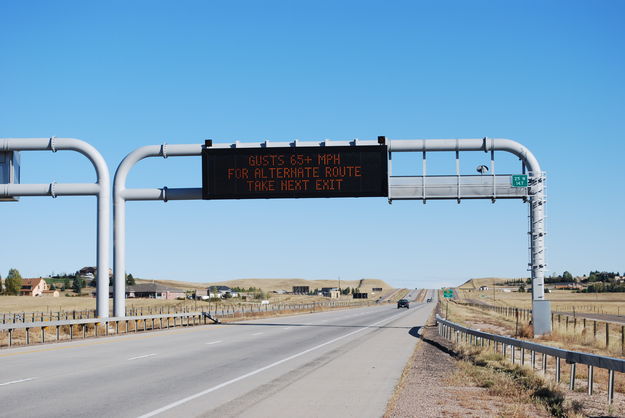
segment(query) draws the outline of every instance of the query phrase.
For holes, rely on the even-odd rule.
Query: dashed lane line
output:
[[[7,382],[3,383],[0,383],[0,386],[5,386],[13,384],[25,382],[34,380],[36,378],[32,377],[34,378],[28,378],[12,381]]]
[[[134,357],[127,359],[129,361],[141,359],[155,356],[158,354],[152,353],[151,354],[143,355]]]

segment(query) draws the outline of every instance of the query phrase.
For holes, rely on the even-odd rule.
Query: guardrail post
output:
[[[571,363],[570,372],[570,379],[569,388],[570,390],[574,390],[575,388],[575,381],[576,367],[576,363]]]
[[[521,349],[521,365],[524,365],[525,363],[525,349],[523,346]]]
[[[30,329],[28,328],[26,328],[26,344],[29,345],[30,343]]]
[[[8,332],[8,342],[10,348],[12,345],[12,334],[13,330],[11,329],[9,329]]]
[[[535,370],[535,368],[536,352],[533,350],[531,350],[531,365],[533,370]]]
[[[544,353],[542,353],[542,368],[543,374],[546,374],[547,370],[547,355]]]
[[[516,362],[515,356],[516,348],[513,344],[511,351],[512,362],[513,366]]]
[[[613,403],[614,391],[614,370],[609,370],[608,383],[608,403],[611,404]]]
[[[60,339],[60,326],[57,325],[56,328],[56,341],[59,341]]]
[[[83,335],[83,339],[86,339],[86,324],[84,324],[82,325]]]
[[[622,355],[625,355],[625,326],[621,326],[621,351]]]
[[[41,342],[44,343],[45,343],[45,327],[41,327]]]
[[[555,366],[556,382],[559,383],[560,383],[561,379],[561,359],[558,357],[556,357],[555,360]]]
[[[596,339],[597,333],[597,322],[595,319],[593,322],[593,333],[594,339]]]
[[[588,395],[592,395],[593,393],[593,381],[594,367],[590,365],[588,365],[588,384],[587,391]]]

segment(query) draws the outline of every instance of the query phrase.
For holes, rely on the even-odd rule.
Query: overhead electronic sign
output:
[[[241,148],[219,148],[205,147],[202,151],[203,187],[203,199],[301,198],[342,197],[388,197],[388,150],[386,145],[368,146],[289,147]]]

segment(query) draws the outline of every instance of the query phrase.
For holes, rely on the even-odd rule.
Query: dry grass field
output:
[[[270,303],[305,303],[327,301],[328,298],[318,296],[283,294],[275,294],[270,291],[283,289],[291,291],[293,286],[310,286],[311,290],[317,288],[338,286],[338,281],[332,280],[274,279],[243,279],[224,282],[207,283],[182,282],[167,280],[145,280],[137,279],[137,283],[149,283],[153,282],[167,286],[188,290],[203,289],[213,285],[226,285],[232,287],[236,286],[246,288],[252,287],[259,288],[266,292]],[[69,296],[52,297],[0,296],[0,313],[33,312],[52,312],[91,311],[96,308],[96,299],[90,295],[94,288],[83,289],[85,295],[78,297],[73,295],[72,291],[66,292]],[[158,311],[162,308],[180,311],[192,309],[206,309],[209,302],[204,301],[148,299],[134,298],[126,300],[126,307],[130,310]],[[341,287],[360,287],[361,291],[369,293],[370,301],[383,297],[400,298],[399,290],[393,288],[382,280],[370,279],[365,279],[357,281],[341,281]],[[256,303],[260,301],[251,301],[243,302],[239,297],[210,303],[214,305],[216,303],[224,305],[246,303]],[[381,292],[372,292],[372,287],[380,287],[385,289]],[[340,300],[353,300],[349,295],[342,296]],[[108,305],[111,312],[113,305],[112,300]]]
[[[551,301],[552,311],[590,313],[620,315],[625,316],[625,293],[578,293],[568,290],[552,290],[550,293],[546,294],[546,298]],[[460,300],[469,300],[478,301],[492,305],[509,306],[524,308],[531,308],[531,293],[510,292],[510,293],[503,292],[499,289],[495,288],[495,292],[491,289],[484,291],[464,289],[458,289]]]
[[[552,335],[533,339],[522,336],[531,334],[531,329],[528,324],[521,323],[518,331],[520,335],[516,338],[527,339],[536,342],[561,348],[616,357],[622,357],[620,339],[615,339],[608,348],[602,342],[603,336],[600,329],[597,340],[590,332],[578,332],[574,333],[571,328],[567,330],[559,327],[554,328]],[[449,306],[449,320],[483,331],[501,335],[514,336],[517,330],[514,318],[473,307],[460,305],[452,302]],[[596,368],[594,372],[595,392],[605,393],[607,389],[608,374],[605,369]],[[576,371],[576,379],[578,379],[580,390],[584,392],[587,375],[587,367],[578,367]],[[625,393],[625,376],[617,373],[615,380],[615,391],[621,393]],[[562,382],[569,381],[570,367],[562,367]],[[548,364],[549,374],[554,374],[553,361]],[[444,314],[445,310],[444,304],[442,310]],[[604,398],[601,403],[605,403]],[[620,408],[624,408],[621,403]]]

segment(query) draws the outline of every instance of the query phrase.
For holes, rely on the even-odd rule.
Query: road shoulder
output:
[[[410,417],[485,417],[500,416],[531,417],[550,416],[545,410],[533,404],[491,394],[488,387],[481,387],[473,382],[469,365],[455,358],[449,342],[439,337],[435,326],[429,325],[422,330],[421,343],[417,345],[403,372],[402,377],[387,407],[385,418]]]

